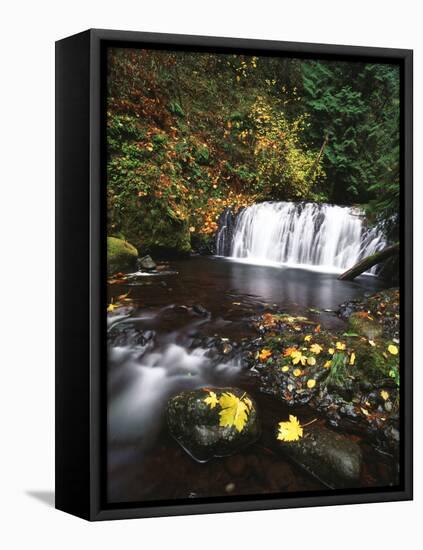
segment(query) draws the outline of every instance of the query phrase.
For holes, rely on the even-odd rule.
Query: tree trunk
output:
[[[325,136],[319,152],[315,161],[311,169],[309,177],[312,179],[317,168],[323,155],[324,151],[324,150],[329,139],[328,135],[326,134]]]
[[[337,278],[340,280],[351,280],[369,269],[375,265],[384,261],[399,252],[399,243],[397,243],[363,259],[356,264],[351,268],[343,273]]]

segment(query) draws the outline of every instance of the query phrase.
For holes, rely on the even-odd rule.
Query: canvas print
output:
[[[107,90],[105,120],[107,147],[107,416],[107,499],[112,505],[210,499],[285,496],[398,487],[400,476],[400,337],[399,332],[400,72],[397,64],[218,52],[112,47],[107,50]]]

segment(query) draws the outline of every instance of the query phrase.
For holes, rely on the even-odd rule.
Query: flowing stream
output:
[[[378,251],[386,246],[385,237],[377,228],[366,228],[364,214],[356,208],[325,204],[282,202],[262,202],[244,209],[234,218],[228,210],[222,218],[216,240],[217,254],[238,260],[262,265],[283,264],[291,266],[312,268],[327,272],[341,272],[351,267],[361,259]],[[375,275],[377,267],[373,267],[369,272]]]
[[[293,492],[326,489],[321,484],[271,452],[272,442],[265,439],[247,450],[243,455],[213,460],[205,464],[196,463],[169,435],[164,415],[167,399],[180,391],[206,386],[237,386],[249,391],[255,398],[261,412],[264,433],[271,434],[278,421],[292,413],[297,414],[306,422],[314,417],[310,411],[288,409],[283,403],[257,391],[238,360],[236,347],[225,356],[224,345],[258,337],[250,325],[251,318],[275,307],[294,315],[306,314],[326,327],[336,330],[343,327],[343,322],[332,312],[340,302],[362,296],[364,292],[373,292],[382,286],[377,277],[362,276],[352,282],[340,282],[334,274],[287,267],[245,264],[215,257],[197,257],[160,266],[162,270],[150,276],[135,274],[120,283],[109,286],[109,302],[127,294],[131,302],[108,315],[108,497],[111,502],[133,502],[151,500],[181,499],[238,494],[268,494],[280,491]],[[367,463],[370,469],[380,467],[380,460],[370,454]],[[372,476],[383,484],[383,476],[376,472]],[[216,355],[216,341],[222,350]],[[314,313],[308,308],[319,309],[320,313]]]

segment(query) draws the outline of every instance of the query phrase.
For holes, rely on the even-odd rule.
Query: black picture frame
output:
[[[91,29],[56,42],[56,508],[88,520],[99,520],[316,506],[408,500],[412,499],[412,433],[413,429],[412,378],[412,133],[413,54],[411,50],[269,41]],[[401,402],[401,483],[398,488],[388,489],[332,491],[304,495],[268,496],[261,498],[227,497],[220,499],[197,499],[193,501],[148,503],[137,505],[108,505],[104,497],[105,475],[104,461],[105,449],[105,300],[106,248],[105,214],[104,107],[105,49],[111,45],[180,49],[194,51],[248,53],[263,55],[288,55],[306,58],[356,60],[398,63],[401,73],[401,320],[401,359],[402,371]]]

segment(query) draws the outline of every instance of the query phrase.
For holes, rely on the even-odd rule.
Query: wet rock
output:
[[[337,312],[342,319],[346,320],[355,312],[362,312],[369,313],[373,319],[379,321],[382,327],[384,337],[392,339],[399,337],[399,288],[391,288],[379,292],[375,294],[366,293],[362,300],[354,300],[341,304]]]
[[[387,425],[384,430],[385,431],[385,435],[387,439],[396,443],[397,444],[399,444],[400,438],[400,434],[399,430],[395,425],[391,424]]]
[[[205,462],[214,457],[220,457],[232,455],[256,441],[260,434],[260,429],[256,406],[252,398],[242,390],[237,388],[212,388],[208,387],[192,391],[183,392],[173,397],[168,401],[167,410],[167,420],[170,433],[186,452],[199,462]],[[219,403],[212,408],[205,400],[209,395],[210,390],[214,392],[218,400],[224,392],[231,393],[240,399],[248,398],[252,405],[246,423],[240,431],[234,426],[220,426],[220,413],[222,409]]]
[[[231,246],[236,220],[237,215],[230,208],[226,208],[220,216],[217,222],[219,228],[217,232],[216,231],[215,252],[216,254],[224,256],[231,256]]]
[[[205,308],[200,304],[194,304],[192,307],[193,312],[198,315],[201,316],[206,317],[210,314],[209,313],[206,308]]]
[[[130,323],[118,323],[109,330],[108,335],[108,344],[113,347],[124,347],[128,346],[133,347],[142,347],[153,341],[155,337],[155,332],[151,330],[146,330],[144,331],[140,330]]]
[[[386,401],[384,405],[384,407],[387,412],[391,412],[393,408],[393,406],[392,402],[388,401]]]
[[[137,265],[138,269],[147,271],[151,271],[156,269],[156,264],[153,260],[150,255],[147,255],[137,259]]]
[[[348,320],[349,328],[351,331],[366,337],[371,340],[382,336],[382,332],[383,330],[381,325],[371,317],[366,316],[366,314],[362,312],[351,313]]]
[[[278,441],[279,451],[330,488],[342,488],[353,487],[359,484],[362,462],[362,454],[359,445],[341,434],[322,426],[311,426],[304,429],[304,436],[296,442],[286,442]]]
[[[234,483],[232,481],[225,486],[225,491],[228,493],[233,493],[236,487]]]

